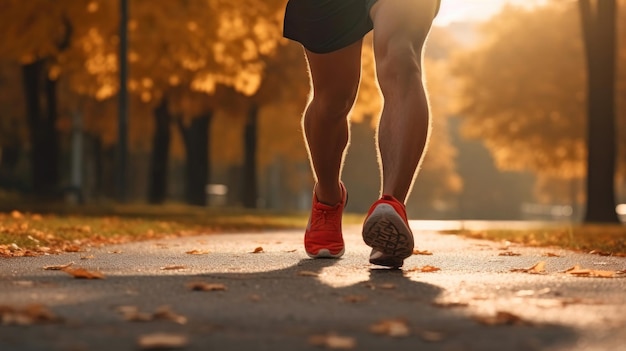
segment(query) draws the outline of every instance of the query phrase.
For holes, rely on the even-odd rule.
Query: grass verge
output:
[[[626,257],[626,226],[620,225],[609,225],[592,224],[588,225],[578,225],[531,229],[509,229],[459,230],[443,231],[443,233],[461,235],[467,237],[497,241],[508,241],[536,247],[556,247],[583,252],[591,252],[602,255]]]
[[[272,230],[305,228],[308,218],[308,213],[281,213],[235,209],[219,209],[196,207],[174,204],[161,206],[139,205],[82,206],[78,207],[65,205],[45,206],[29,206],[27,211],[10,210],[0,213],[0,257],[16,257],[84,251],[90,247],[161,238],[188,236],[213,233]],[[358,215],[347,215],[344,220],[348,223],[356,223],[363,218]]]

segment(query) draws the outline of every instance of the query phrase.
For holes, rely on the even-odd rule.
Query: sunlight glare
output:
[[[441,7],[438,15],[434,22],[435,25],[442,26],[446,26],[455,22],[465,22],[484,21],[500,11],[502,7],[507,4],[511,4],[523,6],[534,6],[543,4],[547,0],[441,0]]]

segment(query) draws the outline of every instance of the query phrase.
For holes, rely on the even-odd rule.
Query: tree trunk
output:
[[[59,176],[58,160],[59,150],[58,134],[56,128],[57,111],[56,100],[56,81],[44,77],[46,73],[44,60],[38,60],[22,66],[22,72],[31,149],[32,189],[39,195],[51,194],[58,184]],[[47,115],[44,116],[42,109],[42,101],[45,97]],[[42,97],[41,81],[45,82],[45,93]]]
[[[587,188],[586,213],[583,222],[620,223],[616,212],[615,189],[616,133],[615,93],[616,53],[616,26],[617,8],[615,0],[605,0],[593,2],[597,8],[593,9],[590,0],[579,0],[580,11],[584,38],[588,78],[587,88],[588,100],[588,141]]]
[[[256,155],[257,149],[258,121],[258,105],[253,102],[249,109],[243,135],[244,143],[244,154],[243,179],[241,198],[242,203],[245,208],[257,208],[257,203],[258,192],[257,183],[257,159]]]
[[[155,129],[153,138],[150,171],[149,188],[148,199],[151,204],[160,204],[165,201],[167,194],[167,180],[170,143],[171,136],[170,127],[171,117],[168,110],[168,102],[165,96],[153,112],[155,125]]]
[[[197,117],[193,118],[189,126],[185,126],[181,119],[177,119],[178,124],[182,135],[186,151],[185,178],[185,200],[188,204],[202,206],[206,206],[207,202],[206,190],[206,186],[209,182],[210,167],[209,156],[209,131],[213,114],[212,110],[207,112]]]

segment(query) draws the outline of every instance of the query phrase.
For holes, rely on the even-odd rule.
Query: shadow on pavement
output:
[[[13,287],[10,301],[24,303],[41,302],[65,320],[63,323],[25,327],[0,326],[0,350],[137,350],[136,340],[139,335],[157,332],[180,333],[189,336],[189,344],[184,350],[298,350],[319,349],[308,342],[310,336],[331,333],[356,338],[356,350],[525,350],[566,349],[577,340],[575,330],[556,325],[512,326],[483,326],[474,321],[461,309],[447,309],[434,306],[433,301],[444,292],[440,287],[408,279],[401,270],[369,269],[365,266],[357,272],[342,267],[337,260],[306,260],[284,268],[265,271],[260,267],[256,273],[218,272],[191,275],[180,272],[156,272],[152,275],[121,276],[109,275],[105,281],[73,280],[62,274],[18,278],[36,282],[35,287]],[[115,309],[123,305],[137,306],[143,312],[154,312],[160,305],[169,305],[173,311],[189,319],[183,326],[171,321],[127,322]],[[410,329],[410,336],[395,338],[371,333],[369,329],[374,323],[395,318],[405,320]],[[223,283],[228,290],[207,292],[193,291],[188,287],[190,282]],[[440,341],[425,340],[423,331],[436,332]],[[0,297],[9,295],[4,291]]]

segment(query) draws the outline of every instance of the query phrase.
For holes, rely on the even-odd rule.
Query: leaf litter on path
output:
[[[1,325],[10,325],[27,326],[35,324],[56,323],[63,321],[58,317],[44,305],[38,304],[31,304],[21,308],[10,306],[0,305],[0,315]]]
[[[151,334],[145,334],[140,336],[137,340],[137,346],[142,350],[170,349],[184,348],[189,344],[189,340],[187,336],[182,334],[168,333],[153,333]]]
[[[413,255],[433,255],[433,253],[427,250],[422,250],[414,249],[413,251]]]
[[[175,323],[183,325],[187,323],[187,317],[176,313],[167,305],[163,305],[158,307],[154,313],[149,313],[141,312],[137,306],[121,306],[116,309],[123,317],[126,321],[139,322],[146,322],[158,320],[164,320],[171,321]]]
[[[70,262],[64,265],[48,265],[43,267],[44,270],[62,270],[66,269],[74,264],[74,262]]]
[[[353,349],[357,346],[356,338],[348,336],[343,336],[333,333],[318,335],[314,335],[308,338],[308,342],[310,345],[332,349]]]
[[[516,268],[510,269],[510,272],[519,272],[533,274],[545,274],[545,261],[540,261],[531,267],[527,268]]]
[[[573,276],[580,277],[584,277],[607,278],[615,278],[620,277],[624,274],[623,271],[602,270],[598,270],[582,268],[578,265],[576,265],[562,272]]]
[[[263,247],[257,247],[250,253],[256,254],[260,253],[264,253],[264,251]]]
[[[191,290],[196,291],[226,291],[227,289],[226,285],[219,283],[196,282],[195,282],[192,282],[188,284],[188,288]]]
[[[489,326],[508,325],[514,325],[518,326],[523,325],[532,325],[532,323],[523,319],[520,317],[512,313],[504,311],[498,311],[493,315],[474,316],[473,319],[479,323]]]
[[[105,275],[100,272],[96,271],[89,271],[83,268],[65,268],[61,270],[77,279],[105,279]]]
[[[406,337],[410,335],[410,329],[406,320],[401,318],[395,318],[391,319],[384,319],[371,325],[369,328],[369,331],[374,334],[382,335],[397,338],[402,337]]]

